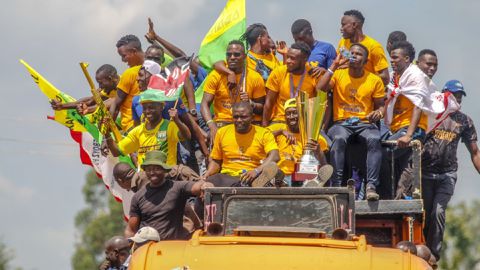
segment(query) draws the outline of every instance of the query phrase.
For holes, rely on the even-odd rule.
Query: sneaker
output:
[[[321,186],[325,183],[322,184],[319,180],[318,182],[318,177],[315,178],[310,180],[305,180],[303,183],[302,187],[323,187]]]
[[[373,188],[368,188],[366,192],[366,199],[369,201],[377,201],[379,200],[379,196],[375,189]]]
[[[329,165],[331,164],[327,164],[319,168],[318,173],[318,177],[319,187],[323,187],[325,184],[331,177],[333,173],[333,166]]]
[[[275,177],[277,174],[279,169],[276,163],[271,162],[271,163],[266,164],[263,169],[259,176],[252,181],[251,186],[254,187],[264,187],[268,185]]]

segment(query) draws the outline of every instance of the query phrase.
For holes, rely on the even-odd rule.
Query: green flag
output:
[[[231,40],[238,39],[245,33],[246,27],[246,21],[245,0],[228,0],[222,12],[208,32],[205,36],[201,44],[198,55],[201,65],[209,71],[213,68],[213,64],[217,62],[225,59],[226,47]],[[203,95],[203,83],[195,92],[196,103],[200,103]]]

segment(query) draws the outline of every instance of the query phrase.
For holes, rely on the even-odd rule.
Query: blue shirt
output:
[[[202,83],[205,79],[208,74],[207,73],[205,69],[199,66],[198,69],[197,75],[195,77],[191,72],[190,75],[190,79],[193,85],[193,88],[195,92],[197,89]]]
[[[316,62],[318,65],[318,67],[322,67],[326,69],[328,69],[335,59],[336,57],[336,51],[333,45],[332,44],[320,41],[314,41],[314,45],[309,58],[308,61],[311,62]]]

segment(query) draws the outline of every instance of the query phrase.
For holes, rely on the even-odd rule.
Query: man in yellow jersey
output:
[[[299,116],[297,108],[296,99],[288,99],[284,105],[285,111],[285,117],[286,123],[283,127],[272,132],[279,148],[280,162],[279,160],[278,165],[285,175],[285,182],[290,186],[295,186],[299,183],[292,183],[291,177],[295,169],[295,162],[300,159],[304,148],[301,141],[301,135],[299,131]],[[329,146],[327,140],[321,135],[317,141],[308,141],[305,147],[306,148],[314,151],[317,159],[319,160],[321,166],[318,173],[318,179],[321,186],[330,179],[333,171],[332,166],[328,165],[325,157],[324,152],[328,151]]]
[[[265,101],[265,89],[263,80],[259,74],[245,68],[245,61],[246,55],[243,43],[235,39],[229,43],[226,54],[227,58],[228,69],[235,73],[236,79],[235,84],[227,82],[227,76],[214,70],[205,78],[204,93],[201,104],[201,114],[210,129],[210,134],[211,142],[213,142],[218,128],[233,123],[232,112],[232,105],[237,102],[244,101],[248,102],[252,108],[254,113],[254,121],[260,123],[263,110],[263,104]],[[214,118],[211,117],[210,107],[213,102],[214,110]]]
[[[223,127],[218,130],[210,156],[211,160],[206,173],[201,177],[217,186],[239,186],[243,184],[250,185],[255,187],[264,186],[275,178],[276,182],[282,180],[278,177],[281,172],[276,164],[279,160],[278,147],[272,133],[268,130],[262,127],[251,124],[253,117],[253,110],[249,103],[244,101],[233,105],[233,114],[234,124]]]
[[[117,144],[108,135],[106,140],[109,149],[114,156],[118,156],[122,154],[126,155],[134,152],[138,152],[138,167],[143,163],[146,153],[153,150],[160,150],[167,153],[167,165],[177,165],[177,145],[180,140],[190,140],[191,136],[190,132],[187,126],[181,122],[175,109],[169,111],[172,121],[162,118],[162,114],[163,102],[159,101],[157,93],[159,90],[149,89],[141,93],[141,103],[143,107],[143,114],[145,118],[145,122],[134,128]]]
[[[116,92],[117,85],[120,79],[117,73],[117,71],[113,65],[105,64],[100,67],[96,70],[95,78],[99,86],[97,90],[100,94],[103,100],[112,99],[116,97]],[[65,103],[61,103],[57,100],[53,99],[51,102],[52,109],[57,110],[76,109],[82,114],[95,111],[95,108],[93,108],[87,111],[86,109],[89,107],[93,107],[97,106],[92,96],[88,96],[80,99],[74,102]]]
[[[333,182],[334,186],[340,186],[344,177],[345,155],[347,143],[351,138],[357,138],[367,147],[366,174],[367,183],[366,190],[367,200],[379,200],[379,195],[375,192],[379,182],[379,175],[382,156],[379,127],[375,124],[384,116],[384,87],[380,77],[368,71],[364,68],[368,58],[368,49],[360,43],[354,43],[350,49],[353,58],[347,60],[340,53],[317,85],[319,90],[333,90],[333,115],[334,125],[328,130],[328,135],[332,140],[332,146],[330,152],[331,161],[334,168],[334,175]],[[349,69],[338,69],[338,67],[349,61]]]
[[[386,117],[385,123],[389,124],[390,132],[386,133],[383,139],[392,140],[397,140],[399,149],[394,149],[395,167],[395,183],[403,174],[408,173],[409,163],[411,156],[411,148],[406,148],[412,140],[418,139],[423,142],[425,138],[428,125],[428,118],[427,114],[423,113],[421,108],[413,103],[415,97],[420,96],[413,93],[407,94],[399,94],[397,98],[392,91],[387,101],[388,105],[393,108],[393,114],[390,119]],[[390,55],[393,72],[392,83],[388,86],[391,90],[395,91],[398,87],[401,80],[431,80],[422,72],[417,65],[411,64],[415,56],[415,50],[411,43],[407,41],[401,41],[393,44]],[[424,76],[411,76],[407,78],[402,78],[402,75],[408,70],[416,70]],[[405,84],[421,84],[421,82],[415,83],[416,82],[401,81]],[[385,156],[389,159],[392,155],[385,152]],[[427,103],[424,101],[419,101],[418,104]],[[416,192],[414,196],[420,195]]]
[[[310,54],[310,48],[305,42],[295,42],[289,49],[287,54],[286,65],[280,66],[273,70],[266,83],[267,93],[263,114],[262,125],[265,127],[274,124],[269,129],[276,130],[277,124],[285,124],[285,112],[283,106],[287,100],[298,96],[299,91],[307,92],[310,98],[316,96],[316,85],[318,80],[309,73],[310,67],[306,64]]]
[[[341,20],[341,29],[342,37],[337,47],[338,51],[342,48],[349,50],[352,44],[356,43],[360,43],[368,49],[369,55],[365,68],[367,71],[380,75],[385,86],[389,84],[388,62],[385,55],[384,50],[380,43],[369,36],[364,34],[362,29],[365,19],[361,12],[357,10],[350,10],[345,12]]]
[[[121,56],[122,62],[126,62],[129,67],[122,75],[119,83],[117,87],[117,96],[114,101],[109,110],[115,120],[119,111],[121,114],[121,126],[123,131],[128,131],[134,124],[132,117],[132,100],[134,96],[138,95],[139,91],[137,76],[140,69],[144,61],[144,53],[141,47],[140,39],[133,35],[126,35],[119,40],[116,45],[118,54]]]

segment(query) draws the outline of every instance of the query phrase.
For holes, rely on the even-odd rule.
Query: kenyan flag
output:
[[[186,79],[189,79],[190,64],[190,60],[194,58],[192,57],[182,57],[174,59],[165,69],[161,74],[154,74],[151,78],[147,90],[142,93],[141,96],[140,102],[146,102],[150,101],[154,102],[173,101],[179,99]]]

